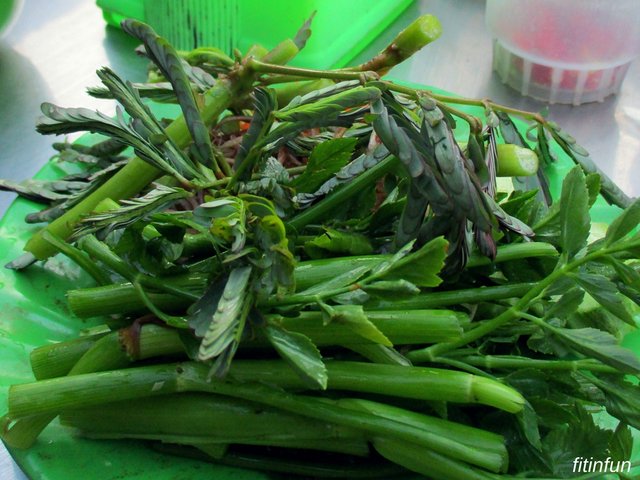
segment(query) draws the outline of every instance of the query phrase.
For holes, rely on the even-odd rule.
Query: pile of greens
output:
[[[27,254],[8,265],[18,270],[59,251],[85,270],[97,286],[68,291],[68,307],[79,318],[104,316],[108,329],[33,350],[31,360],[36,382],[11,387],[1,438],[13,448],[28,448],[55,416],[82,436],[96,438],[149,440],[157,449],[225,464],[312,477],[363,478],[402,476],[414,471],[434,479],[573,478],[575,458],[630,460],[633,428],[640,428],[640,360],[619,343],[636,325],[635,313],[640,302],[640,201],[631,200],[600,172],[573,138],[542,116],[479,100],[456,98],[380,80],[388,70],[440,35],[438,19],[425,15],[410,25],[382,53],[360,66],[325,72],[285,66],[310,37],[310,21],[295,36],[269,51],[259,46],[230,57],[213,47],[178,53],[147,25],[127,19],[122,28],[145,44],[141,52],[153,62],[149,83],[131,84],[105,67],[97,72],[104,86],[90,89],[91,94],[120,102],[115,119],[87,109],[45,105],[37,129],[45,135],[88,131],[108,136],[92,145],[58,143],[59,161],[84,165],[80,172],[58,180],[0,184],[47,206],[26,222],[49,222],[25,247]],[[577,164],[565,177],[560,197],[552,200],[542,165],[554,162],[553,143]],[[601,238],[591,238],[590,208],[600,195],[623,209]],[[179,104],[182,114],[172,121],[157,117],[146,99]],[[498,188],[498,175],[529,176],[530,190]],[[531,122],[526,136],[517,129],[513,115]],[[476,105],[484,115],[471,115],[457,105]]]

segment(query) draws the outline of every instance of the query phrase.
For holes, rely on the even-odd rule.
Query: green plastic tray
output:
[[[39,263],[20,273],[1,268],[1,266],[17,257],[26,241],[39,227],[23,223],[24,216],[39,209],[37,204],[23,199],[17,199],[0,222],[0,344],[0,415],[6,411],[7,392],[10,385],[33,381],[29,360],[29,352],[35,347],[76,337],[81,330],[102,323],[100,319],[76,320],[68,311],[64,293],[69,289],[92,285],[92,281],[76,267],[62,257],[55,257],[43,264]],[[12,455],[29,478],[43,480],[66,480],[77,477],[79,471],[86,479],[114,480],[118,479],[139,480],[181,480],[207,478],[218,480],[252,480],[285,479],[286,477],[215,465],[188,459],[159,454],[146,446],[143,442],[125,441],[97,441],[73,437],[69,430],[54,422],[43,433],[34,447],[26,451],[11,450]],[[563,178],[572,166],[571,161],[557,148],[558,162],[548,169],[553,193],[558,193]],[[600,199],[591,211],[594,221],[609,222],[620,209],[609,206]],[[48,162],[35,177],[40,178],[56,178],[65,173],[56,162]],[[627,346],[640,353],[640,332],[635,332],[624,339]],[[175,116],[176,110],[165,105],[153,107],[156,114],[165,117]],[[458,122],[457,137],[466,141],[468,131],[463,122]],[[633,459],[640,460],[640,438],[634,429],[635,441]],[[89,145],[97,140],[97,135],[87,135],[78,140]],[[480,116],[483,110],[475,107],[460,107],[465,111]],[[527,129],[524,123],[518,122],[519,129],[523,132]],[[633,471],[639,475],[640,468]]]
[[[178,48],[187,50],[200,46],[216,46],[231,54],[234,46],[243,52],[256,42],[270,49],[286,38],[293,37],[298,29],[313,12],[318,11],[312,23],[313,34],[304,49],[293,61],[292,65],[319,68],[342,67],[359,53],[372,41],[403,11],[411,4],[412,0],[214,0],[97,0],[98,6],[102,8],[104,18],[110,25],[118,26],[124,18],[135,18],[146,22]]]
[[[23,0],[0,0],[0,38],[4,35],[12,25],[15,19],[19,13],[22,7]]]

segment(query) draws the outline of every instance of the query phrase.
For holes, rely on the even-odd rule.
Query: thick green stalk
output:
[[[56,237],[66,240],[72,233],[75,226],[81,217],[91,212],[103,199],[108,198],[115,200],[127,199],[137,194],[162,173],[159,170],[138,157],[133,157],[128,163],[111,178],[71,209],[38,232],[25,244],[25,250],[31,253],[37,258],[43,260],[58,252],[53,245],[45,240],[42,233],[49,232]],[[227,79],[221,79],[205,94],[202,115],[206,125],[211,125],[230,104],[238,94],[238,86]],[[185,147],[192,141],[183,116],[180,116],[165,128],[168,135],[181,149]]]
[[[468,466],[463,463],[456,461],[431,451],[426,450],[415,445],[408,443],[386,438],[374,438],[373,445],[377,452],[385,458],[412,471],[425,476],[434,480],[494,480],[496,477]]]
[[[318,449],[365,456],[368,450],[365,438],[356,430],[326,423],[245,401],[216,395],[196,393],[184,393],[159,397],[130,400],[101,405],[98,414],[95,408],[84,408],[65,411],[61,416],[61,423],[80,429],[83,435],[93,438],[141,438],[176,443],[204,444],[209,443],[221,443],[255,445],[264,445]]]
[[[441,401],[455,403],[475,403],[487,405],[513,413],[521,411],[525,402],[523,397],[516,390],[494,380],[457,371],[433,368],[396,366],[359,362],[325,361],[328,374],[328,389],[370,393],[430,401]],[[257,382],[295,390],[306,389],[305,383],[285,362],[278,360],[236,360],[232,365],[229,373],[230,377],[241,382]]]
[[[68,375],[79,375],[91,372],[120,368],[128,365],[129,360],[119,341],[117,332],[113,332],[102,337],[95,342],[69,371]],[[17,420],[9,426],[7,420],[11,418],[8,414],[3,417],[3,421],[6,425],[1,438],[9,445],[16,448],[27,448],[31,446],[41,432],[55,417],[57,412],[44,412],[44,413],[12,420]]]
[[[82,318],[94,316],[144,312],[146,309],[132,285],[128,283],[68,291],[67,295],[69,306],[74,314]],[[487,287],[449,292],[427,293],[405,299],[395,300],[374,300],[370,302],[371,308],[388,309],[410,309],[431,308],[462,303],[474,303],[518,296],[522,296],[534,284],[517,284],[494,287]],[[365,255],[333,258],[300,262],[295,269],[296,287],[300,291],[361,266],[373,266],[389,257],[386,255]],[[553,245],[542,242],[530,242],[505,245],[498,248],[495,262],[499,263],[524,258],[558,255]],[[157,286],[166,291],[173,287],[184,295],[185,290],[195,296],[201,294],[206,286],[206,279],[202,276],[195,275],[187,278],[164,278],[150,286]],[[182,311],[194,301],[188,296],[182,298],[175,295],[146,292],[158,309],[169,312]],[[490,259],[475,253],[470,256],[468,267],[476,267],[490,264]],[[472,300],[477,293],[478,301]],[[148,283],[150,277],[145,277]]]
[[[130,361],[142,360],[161,356],[166,357],[184,353],[184,345],[177,330],[157,325],[152,323],[123,329],[117,332],[118,343],[113,342],[112,347],[119,353],[113,358],[123,359],[121,352],[126,352],[126,358]],[[89,349],[95,345],[97,340],[105,335],[94,335],[39,347],[33,350],[30,357],[35,378],[39,380],[67,375]],[[108,342],[112,343],[116,337],[116,333],[111,333],[112,339]],[[104,356],[108,357],[112,355],[108,351]]]
[[[95,343],[102,335],[82,336],[73,340],[45,345],[34,349],[30,354],[30,364],[35,377],[38,380],[66,375],[77,362]]]
[[[368,255],[340,257],[305,261],[298,264],[295,271],[296,279],[296,286],[298,291],[304,290],[316,284],[323,282],[341,274],[363,266],[374,266],[392,256],[384,254],[382,255]],[[528,258],[537,257],[557,256],[558,252],[553,245],[543,242],[527,242],[522,243],[502,245],[497,248],[495,260],[492,262],[490,258],[480,254],[476,251],[472,252],[467,263],[467,268],[471,268],[489,265],[493,263],[500,263]]]
[[[341,407],[339,401],[294,395],[260,385],[248,384],[235,384],[217,380],[207,381],[210,367],[202,364],[185,363],[171,365],[151,366],[64,377],[11,387],[9,395],[9,412],[6,417],[13,420],[32,415],[57,413],[67,409],[93,406],[115,401],[190,391],[210,392],[256,402],[311,418],[357,429],[373,436],[386,436],[402,441],[411,442],[455,459],[498,472],[505,466],[503,457],[496,453],[467,446],[416,427],[389,419]]]
[[[468,323],[469,319],[466,315],[448,310],[419,310],[385,311],[367,310],[366,314],[368,319],[395,345],[434,343],[438,342],[437,338],[457,338],[462,332],[461,324]],[[310,338],[319,347],[332,345],[355,344],[367,344],[371,342],[358,335],[351,330],[337,323],[324,324],[321,311],[300,312],[297,317],[284,317],[276,315],[267,315],[268,320],[279,324],[288,330],[304,334]]]

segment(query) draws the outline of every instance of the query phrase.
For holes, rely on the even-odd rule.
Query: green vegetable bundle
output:
[[[363,65],[329,72],[286,67],[310,35],[310,24],[269,52],[259,46],[232,58],[212,47],[179,53],[142,22],[124,21],[123,29],[143,42],[145,55],[154,63],[148,84],[128,84],[107,68],[97,72],[104,86],[89,90],[95,96],[117,99],[121,107],[114,119],[92,111],[44,104],[38,130],[47,135],[89,130],[109,137],[90,146],[57,144],[61,161],[85,164],[84,172],[51,182],[1,183],[3,187],[48,205],[26,221],[49,222],[26,246],[27,254],[9,265],[17,270],[59,251],[86,271],[97,286],[68,291],[69,309],[80,318],[105,316],[103,331],[35,349],[30,356],[36,382],[11,387],[2,439],[15,448],[28,448],[55,417],[89,438],[150,440],[161,450],[230,465],[313,477],[362,478],[401,476],[413,471],[437,480],[574,477],[576,457],[629,462],[633,428],[640,428],[639,359],[619,343],[635,327],[640,296],[639,234],[640,206],[602,175],[574,139],[542,116],[479,100],[450,97],[381,80],[380,76],[441,34],[437,19],[425,15],[409,26],[382,53]],[[553,142],[578,164],[564,179],[561,197],[552,202],[544,172],[537,164],[553,162]],[[602,238],[590,238],[590,209],[599,195],[623,209]],[[531,175],[532,190],[499,190],[497,175]],[[179,104],[182,114],[172,121],[157,118],[145,99]],[[533,138],[522,137],[511,116],[530,121]],[[455,107],[472,104],[482,108],[482,119]],[[597,411],[607,412],[608,425],[595,421]]]

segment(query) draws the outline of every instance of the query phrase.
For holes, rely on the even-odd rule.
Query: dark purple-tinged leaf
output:
[[[200,114],[190,82],[183,65],[183,61],[172,46],[163,38],[158,36],[150,26],[132,19],[128,19],[122,22],[122,27],[125,32],[143,42],[148,56],[158,67],[164,76],[170,81],[183,113],[187,127],[194,141],[195,151],[201,163],[211,166],[215,163],[209,132]]]
[[[321,354],[311,340],[306,336],[300,333],[288,331],[282,327],[274,324],[266,324],[262,330],[267,338],[278,353],[291,367],[310,388],[325,390],[327,388],[328,376],[325,364],[323,363]]]
[[[245,159],[251,164],[255,163],[258,152],[252,152],[257,143],[269,130],[273,122],[272,114],[277,105],[276,93],[269,89],[257,88],[254,92],[254,113],[249,128],[243,137],[238,152],[234,161],[234,169],[238,170]],[[247,169],[246,179],[250,173],[250,169]]]

